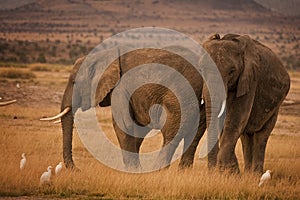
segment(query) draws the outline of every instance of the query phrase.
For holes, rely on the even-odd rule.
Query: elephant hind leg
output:
[[[251,171],[253,155],[253,134],[249,133],[249,134],[244,132],[241,136],[242,147],[244,160],[244,171]]]
[[[205,110],[204,105],[201,109],[200,107],[200,121],[199,123],[198,130],[194,139],[190,145],[190,146],[186,147],[187,143],[188,142],[184,141],[184,149],[186,149],[186,150],[181,157],[180,163],[179,164],[179,168],[182,169],[192,167],[194,160],[195,153],[200,140],[202,137],[206,129],[206,121]],[[216,162],[216,157],[215,160]]]
[[[253,151],[252,166],[252,170],[253,172],[262,173],[264,164],[265,152],[268,139],[276,123],[278,114],[278,111],[276,111],[263,127],[262,129],[254,134],[253,143]]]
[[[186,149],[186,150],[181,157],[180,163],[179,164],[179,168],[182,169],[188,168],[192,167],[194,160],[194,156],[199,142],[203,134],[200,134],[199,130],[193,141],[190,145],[191,146],[186,147],[186,143],[184,140],[184,149]]]
[[[143,138],[138,138],[128,134],[119,128],[114,119],[113,118],[113,123],[114,129],[116,133],[118,141],[119,141],[120,147],[122,151],[123,158],[123,162],[127,168],[135,168],[137,169],[141,167],[139,157],[139,152],[141,144],[142,144]],[[132,132],[133,132],[133,130],[129,130]]]

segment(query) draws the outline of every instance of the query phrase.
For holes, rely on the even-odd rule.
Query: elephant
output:
[[[44,120],[51,120],[61,118],[63,137],[63,156],[66,167],[72,169],[76,169],[72,156],[72,139],[74,119],[73,113],[78,109],[87,110],[92,107],[99,105],[101,107],[110,106],[112,93],[122,77],[129,71],[135,67],[143,64],[152,63],[158,63],[169,66],[179,72],[186,78],[193,89],[197,98],[200,115],[199,121],[193,122],[199,124],[197,128],[195,137],[188,147],[184,140],[184,145],[186,150],[181,157],[179,168],[187,168],[193,166],[194,156],[198,144],[206,129],[205,106],[201,102],[203,83],[202,77],[192,65],[180,56],[165,50],[153,49],[149,48],[132,51],[121,56],[108,66],[99,80],[96,91],[94,104],[93,106],[90,99],[90,94],[86,95],[87,88],[75,90],[77,94],[73,93],[73,89],[77,84],[75,80],[79,69],[84,61],[84,57],[77,60],[70,75],[69,80],[64,93],[61,105],[61,113],[53,117],[47,118]],[[149,114],[149,109],[156,104],[163,106],[166,114],[166,120],[164,126],[160,129],[163,136],[163,147],[171,142],[173,143],[168,151],[169,155],[164,158],[167,165],[169,164],[179,142],[172,141],[179,127],[180,121],[180,106],[174,94],[167,88],[163,86],[155,84],[146,84],[135,91],[130,98],[130,116],[136,124],[146,127],[151,121]],[[113,124],[121,149],[125,150],[129,152],[139,153],[143,138],[127,134],[118,126],[113,116]],[[136,167],[140,166],[139,158],[130,159],[123,154],[123,163],[129,167]],[[125,124],[128,128],[128,132],[134,133],[131,124]],[[76,102],[72,102],[72,96],[76,96]],[[190,115],[198,114],[191,110]],[[138,135],[146,135],[147,131]],[[156,115],[162,115],[158,111]],[[148,130],[150,132],[151,126]]]
[[[16,100],[9,100],[11,101],[1,102],[0,103],[0,107],[3,106],[9,105],[14,103],[18,101]]]
[[[221,74],[227,95],[226,100],[226,114],[222,131],[219,138],[219,145],[216,146],[217,150],[213,157],[216,161],[218,168],[222,171],[227,170],[232,173],[239,173],[239,168],[237,159],[235,153],[236,144],[239,138],[241,139],[244,159],[244,170],[256,173],[263,173],[264,160],[267,142],[276,122],[280,105],[286,97],[290,87],[290,76],[280,60],[271,49],[246,35],[231,34],[227,34],[221,38],[220,35],[216,34],[202,44],[204,48],[216,64]],[[206,85],[203,85],[203,98],[205,102],[207,125],[208,126],[211,120],[211,106],[210,95]]]

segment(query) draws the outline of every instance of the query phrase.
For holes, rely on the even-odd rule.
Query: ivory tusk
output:
[[[57,119],[62,117],[70,111],[71,109],[72,108],[69,107],[65,108],[62,112],[57,115],[53,117],[43,118],[39,119],[42,121],[49,121]]]
[[[218,118],[220,118],[222,116],[225,110],[226,104],[226,100],[223,100],[220,112],[219,111]]]
[[[53,122],[53,124],[57,124],[61,123],[61,119],[58,120]]]
[[[0,106],[4,106],[17,102],[17,100],[12,100],[10,101],[4,102],[0,102]]]
[[[201,100],[201,105],[205,104],[204,103],[204,100],[202,98]]]

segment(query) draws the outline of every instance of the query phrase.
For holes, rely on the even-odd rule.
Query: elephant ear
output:
[[[95,96],[96,104],[97,104],[101,103],[105,98],[113,89],[117,83],[120,79],[120,67],[118,62],[113,62],[104,72],[102,75],[102,76],[99,81],[96,92],[96,98]]]
[[[258,56],[255,43],[254,42],[249,36],[241,36],[234,39],[239,42],[241,46],[243,53],[243,63],[244,67],[242,71],[238,81],[237,88],[236,97],[240,97],[246,94],[250,91],[251,87],[255,82],[256,80],[256,76],[255,74],[257,70],[258,62]]]

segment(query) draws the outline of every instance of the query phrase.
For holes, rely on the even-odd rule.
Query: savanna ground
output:
[[[17,99],[18,103],[0,108],[0,196],[4,198],[33,199],[55,198],[96,199],[300,199],[300,148],[299,144],[300,130],[300,104],[282,107],[275,127],[267,145],[265,168],[274,171],[272,180],[262,188],[258,188],[259,176],[242,172],[240,175],[229,175],[207,170],[207,159],[199,159],[197,150],[193,169],[185,171],[177,171],[177,161],[167,170],[144,174],[130,174],[118,172],[103,165],[88,153],[74,130],[73,155],[75,163],[82,172],[72,172],[64,169],[60,175],[52,177],[52,185],[45,187],[39,187],[39,178],[49,165],[54,166],[62,160],[61,125],[38,121],[41,117],[53,115],[60,111],[60,102],[71,68],[71,64],[78,57],[86,54],[101,41],[116,33],[127,29],[146,26],[155,26],[171,28],[184,33],[201,43],[216,31],[221,34],[230,33],[247,34],[270,47],[282,60],[289,71],[292,82],[288,98],[296,101],[300,101],[300,64],[299,31],[299,17],[285,17],[257,8],[247,7],[243,10],[212,10],[183,1],[119,1],[86,1],[82,2],[54,1],[41,1],[26,7],[0,12],[0,97],[4,100]],[[109,108],[99,109],[97,114],[103,128],[110,139],[117,144],[115,135],[112,128]],[[149,151],[159,148],[161,141],[160,135],[143,142],[142,151]],[[25,170],[20,172],[19,164],[23,151],[28,156]],[[241,145],[239,141],[236,150],[241,170],[243,167]]]
[[[0,68],[1,79],[0,84],[0,90],[6,98],[13,95],[19,101],[15,104],[0,108],[0,125],[1,129],[0,140],[0,193],[1,197],[28,198],[47,198],[130,199],[177,199],[228,198],[255,199],[259,198],[274,199],[298,199],[300,194],[300,156],[299,135],[300,105],[295,105],[282,107],[278,121],[267,146],[265,169],[271,169],[274,173],[271,181],[262,188],[258,187],[259,176],[242,172],[240,175],[230,176],[207,170],[206,159],[199,159],[197,150],[194,168],[184,172],[177,170],[178,161],[167,170],[145,174],[130,174],[118,172],[103,165],[89,154],[79,139],[78,134],[74,131],[73,153],[74,161],[82,172],[72,172],[65,169],[57,176],[53,175],[51,186],[39,187],[39,178],[49,165],[55,166],[62,158],[62,141],[60,125],[39,121],[39,117],[53,115],[59,112],[59,104],[71,67],[42,64],[31,64],[29,65],[17,65]],[[116,138],[112,128],[109,108],[99,108],[97,114],[102,126],[109,137],[116,143]],[[289,99],[300,100],[300,72],[290,72],[292,83]],[[158,148],[161,143],[160,135],[146,141],[142,146],[142,151],[150,151]],[[20,156],[24,151],[27,155],[27,163],[24,171],[19,170]],[[236,151],[242,169],[243,163],[241,145],[239,141]],[[18,74],[16,79],[2,77],[8,74]],[[26,75],[31,78],[22,79],[20,74]],[[15,85],[20,84],[18,89]]]

